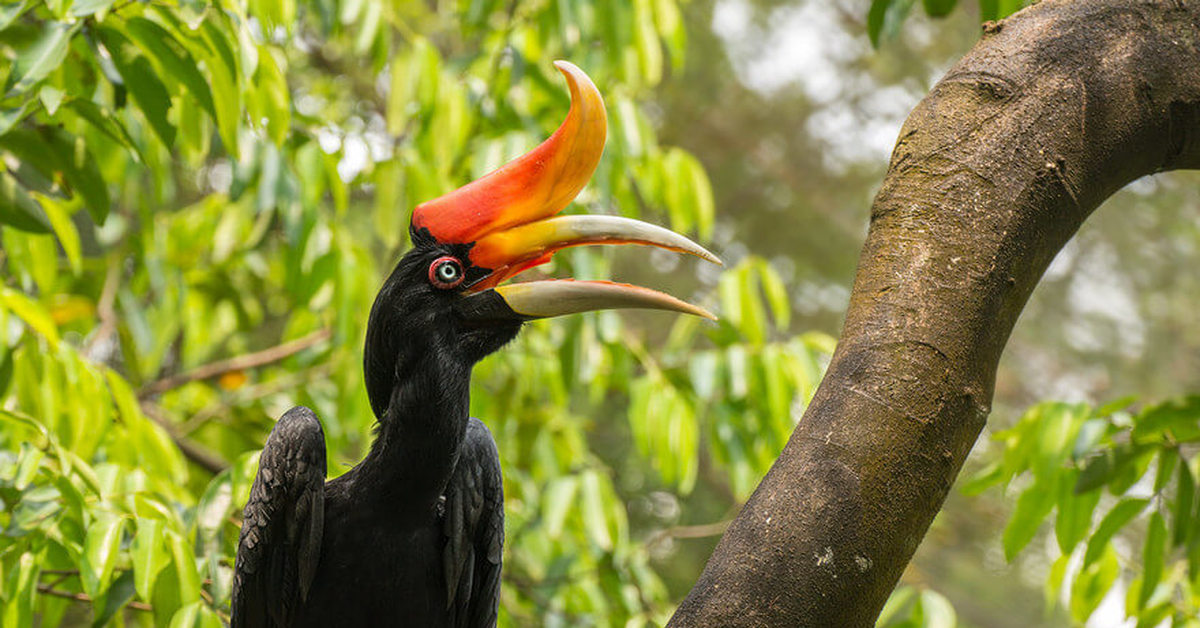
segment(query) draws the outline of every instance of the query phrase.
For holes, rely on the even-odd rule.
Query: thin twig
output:
[[[732,518],[711,523],[686,526],[675,526],[658,531],[647,540],[646,545],[651,546],[656,545],[670,539],[688,539],[705,538],[722,535],[732,522]]]
[[[200,445],[182,436],[177,433],[176,425],[165,417],[161,408],[150,401],[142,401],[141,406],[142,411],[150,418],[165,429],[186,458],[212,473],[217,474],[224,470],[228,465],[222,458]]]
[[[298,339],[259,351],[203,365],[189,371],[157,380],[146,385],[138,393],[139,398],[144,399],[195,381],[213,378],[231,372],[254,368],[279,361],[329,339],[332,335],[332,329],[323,329]]]
[[[109,262],[102,291],[96,309],[100,324],[96,331],[88,342],[84,350],[84,354],[94,359],[96,358],[95,351],[102,346],[117,329],[117,320],[115,314],[114,304],[117,291],[119,287],[121,264],[118,258],[112,258]]]
[[[270,381],[246,387],[237,391],[236,397],[230,402],[216,402],[204,408],[178,426],[178,433],[182,436],[187,436],[216,416],[227,411],[235,405],[247,403],[282,391],[294,388],[302,383],[327,376],[332,370],[331,364],[320,364],[300,372],[279,377]]]
[[[93,599],[86,594],[59,590],[46,585],[38,585],[37,590],[41,594],[73,600],[90,604],[93,603]],[[130,601],[125,605],[129,608],[141,611],[153,611],[152,607],[148,604],[137,601]]]

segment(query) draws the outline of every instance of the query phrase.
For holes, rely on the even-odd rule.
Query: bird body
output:
[[[571,92],[572,106],[564,124],[536,149],[491,174],[414,209],[410,232],[413,245],[385,281],[370,311],[364,348],[364,382],[378,425],[371,449],[358,466],[326,483],[325,440],[319,419],[308,408],[293,408],[279,420],[266,441],[246,507],[234,571],[231,627],[390,626],[488,628],[497,622],[503,539],[503,494],[498,450],[485,424],[469,417],[470,372],[475,364],[513,339],[527,320],[600,309],[633,307],[672,310],[713,318],[702,309],[653,290],[605,281],[540,281],[498,285],[527,268],[545,262],[560,248],[585,244],[649,244],[717,261],[715,256],[681,235],[639,221],[613,216],[556,216],[584,185],[601,159],[607,120],[598,90],[578,67],[558,61]]]

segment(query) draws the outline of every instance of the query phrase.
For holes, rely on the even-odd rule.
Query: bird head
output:
[[[603,99],[586,73],[569,62],[559,61],[554,64],[564,74],[571,96],[571,107],[563,124],[539,146],[495,171],[456,190],[414,207],[410,228],[413,247],[402,258],[381,291],[372,310],[367,342],[368,391],[377,416],[387,407],[387,394],[394,380],[396,351],[403,344],[420,343],[424,349],[449,352],[470,365],[512,340],[525,321],[594,310],[628,308],[670,310],[715,319],[713,315],[702,308],[649,288],[603,281],[545,280],[506,284],[502,283],[529,268],[548,262],[555,252],[567,247],[591,244],[643,244],[686,253],[720,264],[719,258],[680,234],[639,220],[607,215],[558,215],[586,185],[600,160],[606,138],[607,122]],[[371,369],[382,369],[388,383],[372,386]]]

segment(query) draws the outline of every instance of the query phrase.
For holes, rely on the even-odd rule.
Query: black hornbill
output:
[[[381,288],[369,315],[364,352],[365,384],[378,427],[371,450],[355,468],[326,483],[325,442],[320,422],[308,408],[293,408],[277,422],[266,442],[245,511],[235,566],[231,626],[492,626],[497,618],[503,533],[503,502],[500,464],[496,446],[485,424],[469,416],[469,380],[473,364],[513,339],[526,320],[607,308],[655,308],[713,317],[703,309],[650,289],[606,282],[545,280],[499,286],[501,282],[532,266],[547,262],[557,249],[583,244],[632,243],[653,245],[718,261],[712,254],[682,236],[647,223],[610,216],[556,216],[585,185],[599,161],[607,132],[603,101],[589,78],[572,63],[556,62],[570,89],[572,105],[565,121],[551,137],[530,152],[485,177],[414,209],[410,229],[412,244]]]

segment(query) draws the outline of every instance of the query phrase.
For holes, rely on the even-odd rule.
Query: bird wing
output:
[[[312,411],[304,407],[297,407],[290,410],[278,421],[268,437],[260,458],[258,471],[245,507],[234,571],[231,628],[251,628],[292,625],[305,599],[319,560],[324,521],[325,441],[320,422]]]
[[[450,626],[458,628],[489,628],[496,625],[500,590],[500,577],[504,528],[503,489],[499,457],[496,445],[488,428],[478,419],[470,418],[458,462],[447,488],[443,525],[445,540],[443,555]]]

